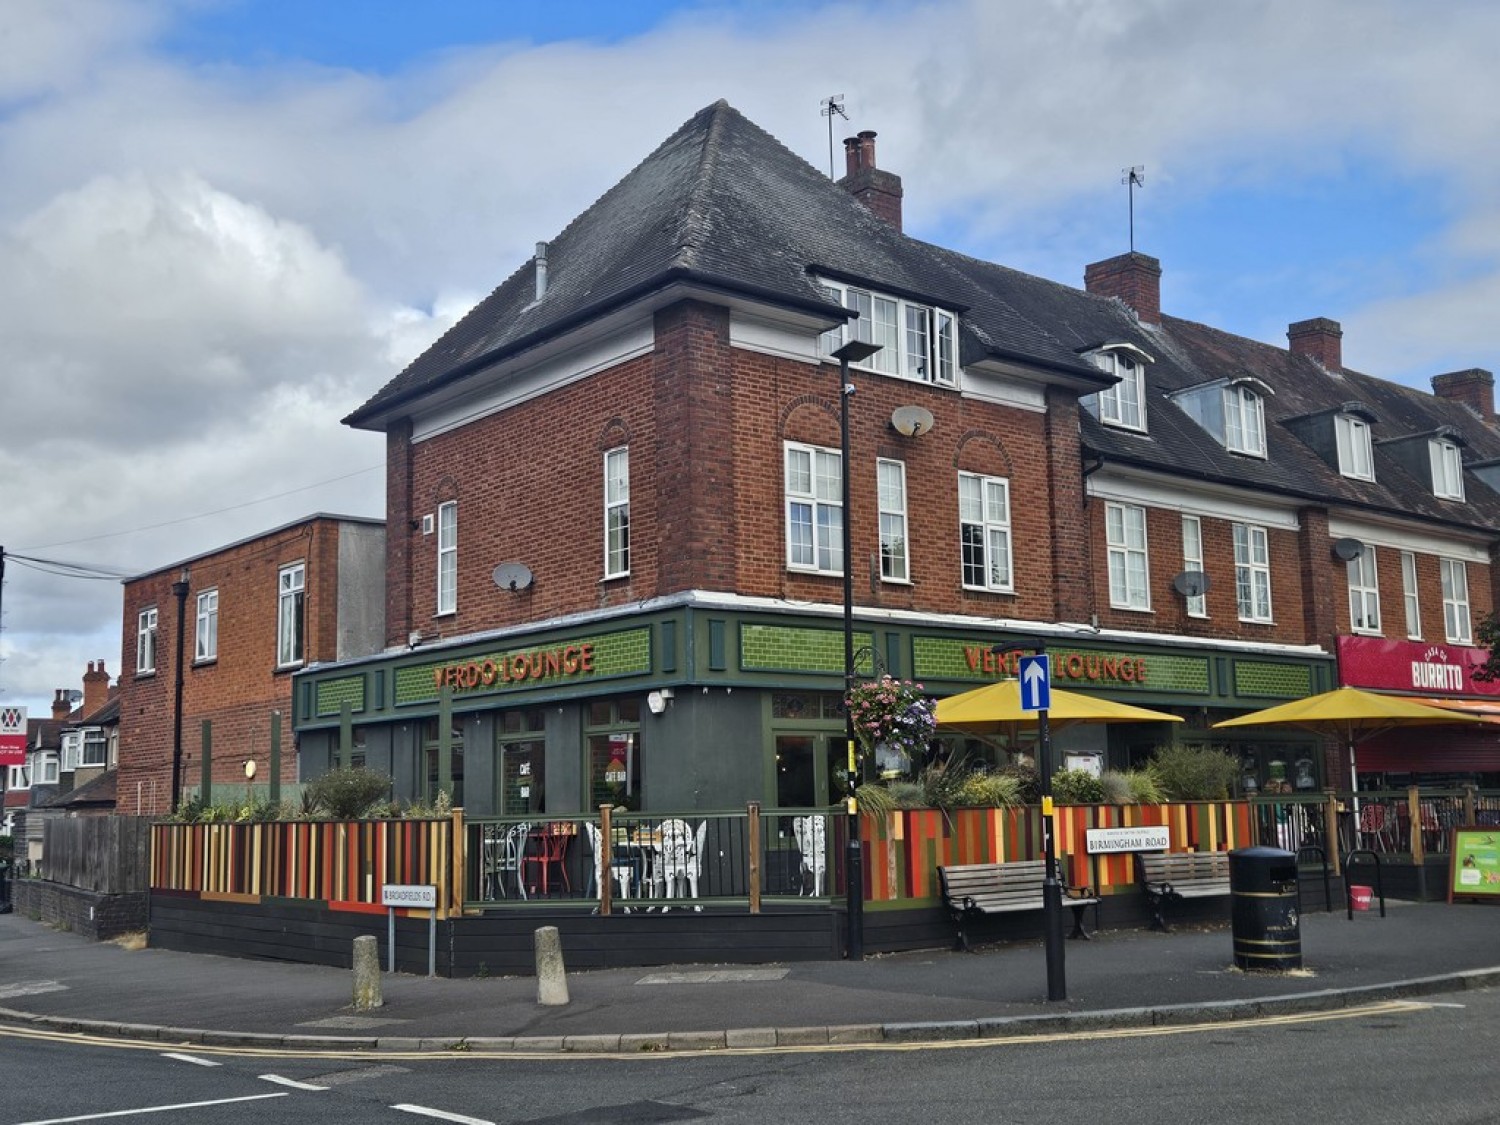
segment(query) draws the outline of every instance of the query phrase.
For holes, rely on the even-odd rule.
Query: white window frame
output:
[[[630,483],[628,446],[619,446],[605,452],[603,457],[604,475],[604,575],[606,579],[626,577],[630,572]]]
[[[1434,440],[1429,443],[1429,451],[1434,495],[1439,498],[1461,501],[1465,499],[1461,450],[1452,441]]]
[[[457,611],[458,536],[457,501],[447,501],[439,504],[436,515],[436,591],[435,616],[454,615]]]
[[[217,660],[218,627],[218,607],[219,595],[216,588],[200,592],[196,599],[195,634],[195,661],[203,662]]]
[[[1351,633],[1378,636],[1382,633],[1379,599],[1378,575],[1375,547],[1366,544],[1364,550],[1355,558],[1349,560],[1346,565]]]
[[[35,784],[40,785],[56,785],[60,783],[60,761],[58,752],[54,750],[45,750],[37,753]]]
[[[81,732],[81,747],[77,764],[79,768],[88,768],[105,767],[109,764],[108,737],[103,727],[84,727]],[[95,747],[99,748],[97,754],[92,751]]]
[[[1105,522],[1110,605],[1114,608],[1139,611],[1150,611],[1149,557],[1146,508],[1140,506],[1110,502],[1105,504]]]
[[[1371,481],[1375,480],[1370,426],[1363,419],[1347,414],[1335,415],[1335,434],[1339,474],[1348,478]]]
[[[1440,567],[1446,642],[1454,644],[1471,644],[1473,638],[1466,565],[1462,559],[1439,558]]]
[[[1269,541],[1268,530],[1258,525],[1235,523],[1232,528],[1236,571],[1236,597],[1239,620],[1251,623],[1269,623],[1273,621],[1272,610]]]
[[[1014,581],[1009,480],[1005,478],[960,472],[958,476],[959,498],[961,579],[963,588],[1004,593],[1014,593]],[[974,581],[976,570],[981,581]]]
[[[139,611],[137,633],[136,675],[153,674],[156,670],[156,661],[158,618],[158,607],[152,606]]]
[[[1406,620],[1406,632],[1408,639],[1421,640],[1422,634],[1419,593],[1415,552],[1402,551],[1400,555],[1403,590],[1403,602]]]
[[[1112,349],[1093,354],[1092,359],[1105,372],[1115,375],[1119,380],[1116,384],[1097,392],[1096,401],[1099,421],[1108,425],[1143,432],[1147,430],[1145,387],[1144,383],[1145,369],[1144,362],[1137,356],[1123,349]]]
[[[1250,387],[1241,384],[1223,387],[1223,406],[1225,422],[1225,447],[1229,451],[1265,458],[1266,453],[1264,414],[1264,400]]]
[[[861,340],[880,345],[881,350],[855,365],[899,378],[947,386],[957,385],[958,319],[954,312],[851,285],[822,279],[819,284],[832,300],[858,313],[857,319],[824,332],[820,340],[820,350],[826,357],[851,340]]]
[[[282,566],[278,572],[277,631],[277,667],[292,667],[304,663],[306,656],[306,607],[305,603],[306,571],[305,561]]]
[[[881,578],[884,582],[910,583],[910,542],[908,532],[906,469],[904,462],[897,460],[877,459],[877,496],[879,516]]]
[[[1201,519],[1197,516],[1183,515],[1182,520],[1183,563],[1184,571],[1205,572]],[[1195,618],[1208,618],[1206,594],[1200,594],[1185,598],[1186,614]]]
[[[29,755],[28,760],[20,765],[12,765],[7,768],[7,791],[28,790],[31,786],[31,765]]]
[[[788,570],[841,576],[844,572],[843,547],[842,455],[840,451],[787,441],[784,445],[784,510],[786,522],[786,556]]]
[[[62,754],[62,763],[61,767],[64,772],[71,772],[78,768],[82,757],[83,729],[77,729],[63,732],[60,737]]]

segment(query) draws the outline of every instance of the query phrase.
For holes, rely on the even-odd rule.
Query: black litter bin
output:
[[[0,859],[0,914],[11,912],[11,897],[9,877],[11,864]]]
[[[1296,858],[1291,852],[1269,847],[1253,847],[1228,852],[1232,913],[1233,948],[1236,965],[1244,970],[1284,970],[1302,968]]]

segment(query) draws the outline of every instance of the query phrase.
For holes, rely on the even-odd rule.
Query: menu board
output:
[[[1500,828],[1459,828],[1454,831],[1450,874],[1449,901],[1462,897],[1477,897],[1500,901]]]

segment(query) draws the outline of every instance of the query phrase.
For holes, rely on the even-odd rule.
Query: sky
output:
[[[842,172],[842,137],[875,129],[879,165],[903,177],[908,234],[1064,283],[1081,286],[1084,264],[1119,254],[1134,247],[1161,260],[1163,311],[1284,347],[1288,323],[1322,315],[1342,322],[1346,365],[1428,390],[1438,372],[1500,365],[1500,154],[1493,106],[1500,104],[1500,5],[1483,0],[868,0],[849,4],[803,0],[3,0],[0,10],[0,542],[7,556],[0,602],[0,699],[46,717],[56,688],[77,689],[90,660],[122,670],[121,575],[141,574],[314,513],[383,516],[383,438],[339,423],[699,109],[722,97],[820,170],[830,168],[825,98],[843,95],[832,138]],[[1122,182],[1129,167],[1145,170],[1133,197]]]

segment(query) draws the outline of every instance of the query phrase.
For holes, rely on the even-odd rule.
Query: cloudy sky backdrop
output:
[[[1128,249],[1125,167],[1146,168],[1135,199],[1135,246],[1162,259],[1164,310],[1283,346],[1288,322],[1323,315],[1343,322],[1348,365],[1427,389],[1433,373],[1500,363],[1500,156],[1494,108],[1500,101],[1500,5],[1480,0],[949,0],[945,2],[441,0],[6,0],[0,7],[0,540],[5,551],[125,574],[144,572],[317,511],[382,516],[383,441],[338,422],[697,110],[722,96],[820,169],[830,166],[824,97],[845,95],[834,138],[877,129],[880,165],[903,176],[908,233],[1077,286],[1085,264]],[[77,688],[88,660],[122,668],[119,582],[56,576],[9,558],[0,610],[0,698],[45,714],[55,688]]]

